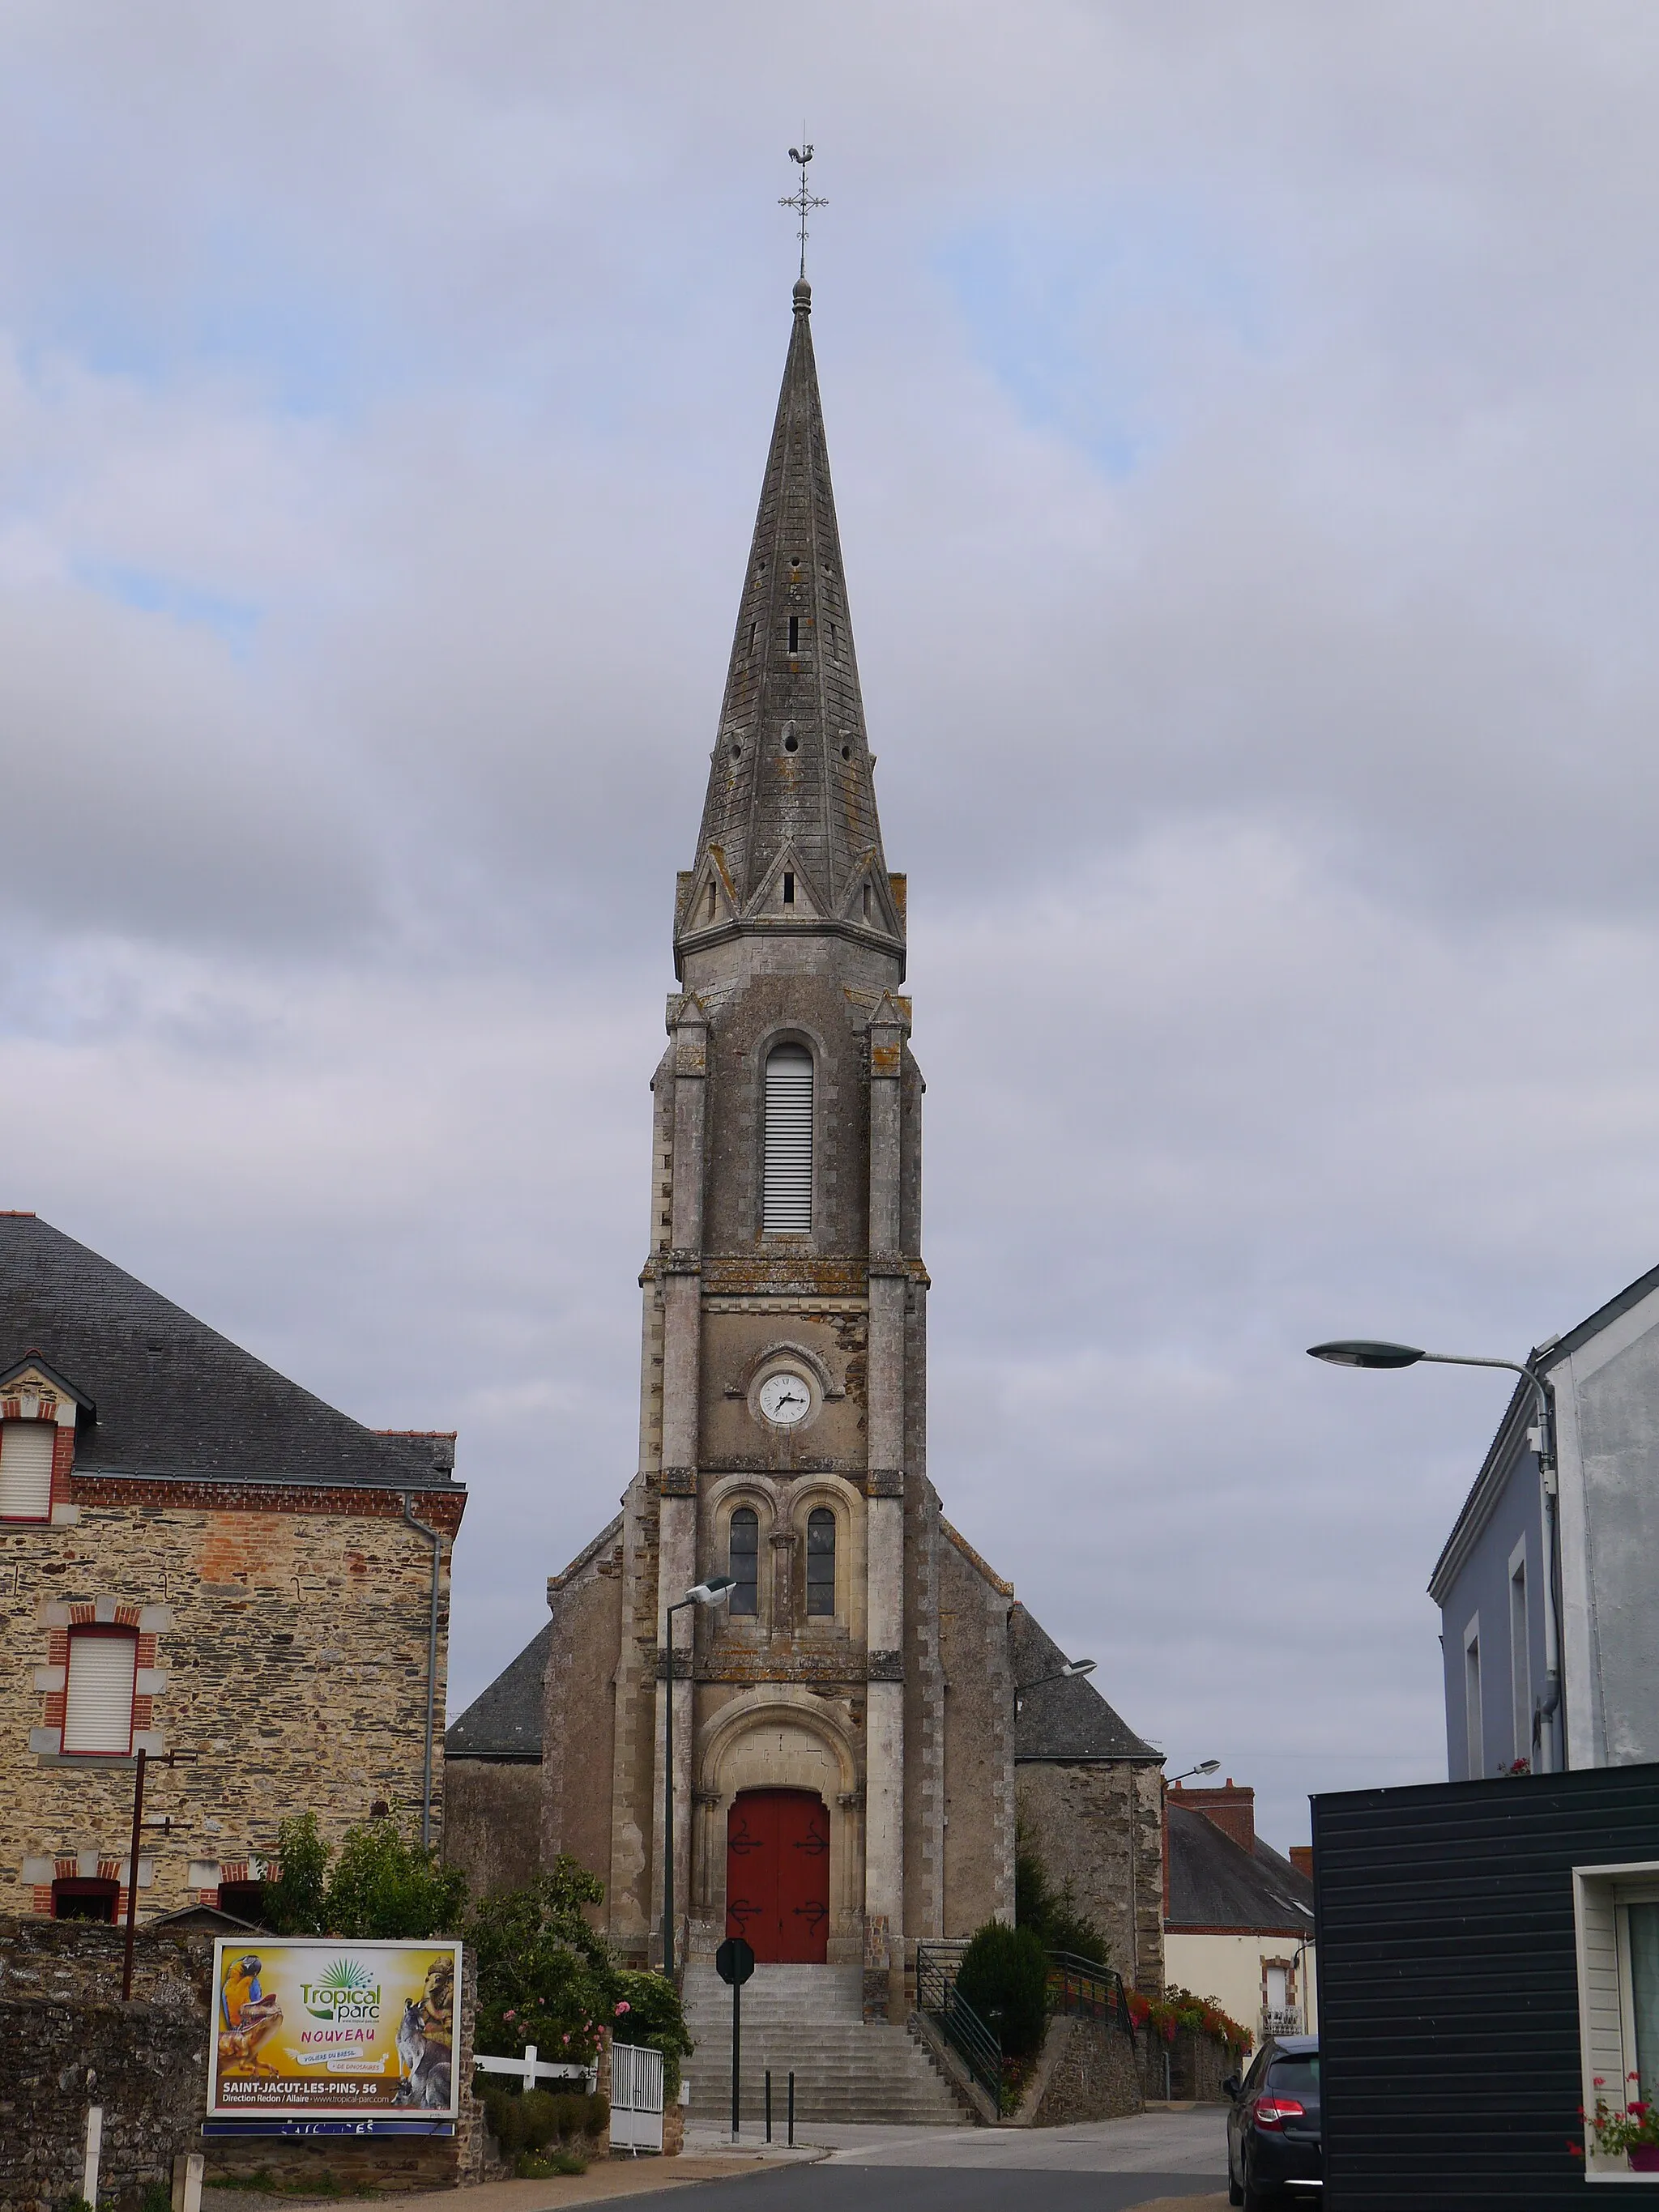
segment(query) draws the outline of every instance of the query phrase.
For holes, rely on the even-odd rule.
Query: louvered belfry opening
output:
[[[766,1063],[763,1226],[765,1234],[810,1232],[812,1224],[813,1121],[813,1066],[811,1054],[799,1044],[782,1044],[772,1050]]]
[[[131,1753],[137,1637],[135,1630],[101,1626],[76,1628],[70,1632],[62,1747],[64,1753],[127,1757]]]

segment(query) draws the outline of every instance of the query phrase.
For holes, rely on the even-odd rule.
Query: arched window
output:
[[[807,1617],[833,1616],[836,1611],[836,1519],[833,1511],[823,1507],[812,1510],[808,1517],[805,1578]]]
[[[753,1616],[758,1613],[758,1514],[751,1508],[738,1508],[732,1515],[730,1526],[729,1551],[729,1571],[735,1583],[729,1602],[731,1614]]]
[[[763,1225],[765,1232],[806,1232],[811,1229],[813,1151],[813,1066],[811,1054],[799,1044],[781,1044],[770,1052],[766,1063],[765,1085]]]

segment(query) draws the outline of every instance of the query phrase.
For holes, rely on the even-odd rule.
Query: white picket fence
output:
[[[613,2148],[661,2152],[663,2144],[664,2105],[664,2063],[661,2052],[642,2046],[613,2043],[611,2052],[611,2142]]]
[[[582,2080],[590,2094],[596,2087],[598,2072],[597,2061],[586,2066],[569,2062],[544,2062],[538,2057],[538,2047],[532,2044],[526,2046],[522,2058],[475,2054],[474,2065],[482,2070],[519,2077],[526,2090],[535,2087],[540,2081],[555,2079]]]

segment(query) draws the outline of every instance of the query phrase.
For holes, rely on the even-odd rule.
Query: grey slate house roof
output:
[[[82,1408],[76,1444],[76,1474],[431,1490],[454,1489],[453,1437],[375,1432],[302,1389],[141,1282],[31,1213],[0,1213],[0,1375],[15,1370],[32,1352],[71,1386]]]
[[[1176,1932],[1222,1932],[1312,1933],[1313,1885],[1286,1860],[1258,1838],[1249,1852],[1202,1814],[1182,1806],[1173,1793],[1167,1802],[1167,1928]]]
[[[447,1729],[444,1741],[446,1759],[476,1758],[496,1760],[539,1760],[543,1754],[543,1701],[545,1674],[554,1625],[550,1619],[505,1670],[489,1684]]]
[[[1085,1677],[1046,1682],[1025,1694],[1020,1703],[1014,1731],[1015,1763],[1040,1760],[1073,1763],[1115,1759],[1160,1764],[1164,1754],[1135,1734]],[[1018,1601],[1010,1611],[1010,1636],[1015,1684],[1033,1683],[1057,1672],[1068,1657]]]

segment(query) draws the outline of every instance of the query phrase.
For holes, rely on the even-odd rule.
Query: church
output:
[[[1105,1929],[1125,1978],[1162,1986],[1162,1753],[1131,1732],[1016,1603],[1013,1590],[946,1520],[927,1468],[927,1274],[922,1255],[923,1091],[905,982],[907,883],[884,854],[814,362],[810,285],[795,283],[790,339],[692,864],[676,884],[666,1048],[653,1078],[649,1251],[644,1262],[638,1465],[617,1517],[549,1587],[550,1626],[448,1732],[450,1853],[497,1881],[567,1851],[605,1880],[609,1936],[639,1962],[704,1962],[726,1933],[744,1935],[762,1962],[859,1969],[864,2017],[905,2017],[916,1945],[1013,1918],[1017,1804],[1028,1796],[1048,1869]],[[540,1833],[522,1847],[532,1796]]]

